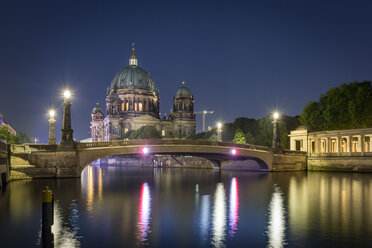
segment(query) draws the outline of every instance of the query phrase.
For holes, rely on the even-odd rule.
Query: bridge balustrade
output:
[[[271,151],[271,148],[263,146],[254,145],[246,144],[240,144],[225,142],[210,141],[194,140],[167,140],[156,139],[152,140],[123,140],[107,141],[99,142],[81,143],[77,143],[77,147],[80,149],[94,148],[99,147],[121,146],[134,145],[195,145],[216,146],[231,147],[249,149],[254,150],[258,150]]]

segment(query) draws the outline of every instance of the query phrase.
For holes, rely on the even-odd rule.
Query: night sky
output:
[[[90,114],[96,102],[104,105],[106,90],[117,72],[128,65],[128,60],[131,54],[131,43],[134,42],[139,66],[149,72],[160,91],[161,111],[169,113],[174,95],[184,79],[195,98],[195,110],[215,110],[214,114],[207,117],[207,125],[214,125],[217,121],[230,122],[239,117],[261,118],[277,109],[286,115],[299,115],[305,104],[312,100],[316,100],[330,88],[352,81],[372,80],[372,1],[194,1],[116,1],[13,1],[0,2],[0,112],[17,131],[25,131],[31,136],[40,138],[40,142],[48,142],[48,112],[51,107],[57,110],[57,139],[59,139],[62,122],[62,91],[66,86],[73,90],[72,123],[76,140],[89,138]],[[201,131],[201,117],[198,115],[198,131]]]

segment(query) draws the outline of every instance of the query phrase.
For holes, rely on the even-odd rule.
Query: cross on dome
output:
[[[137,66],[137,57],[136,59],[135,53],[134,42],[132,42],[132,55],[130,59],[129,60],[129,65],[132,66]]]

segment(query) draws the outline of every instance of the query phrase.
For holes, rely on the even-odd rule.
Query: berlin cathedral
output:
[[[107,90],[106,99],[106,117],[98,103],[94,108],[91,114],[92,119],[91,124],[91,134],[92,142],[101,141],[108,141],[120,139],[126,133],[132,130],[136,130],[144,126],[153,126],[160,132],[162,137],[167,138],[180,138],[195,134],[196,128],[196,123],[194,111],[194,99],[189,89],[183,85],[178,89],[173,100],[173,111],[166,117],[161,118],[159,112],[159,107],[160,103],[159,92],[153,80],[147,72],[138,66],[136,56],[132,47],[132,55],[129,60],[129,65],[116,74],[110,86]]]

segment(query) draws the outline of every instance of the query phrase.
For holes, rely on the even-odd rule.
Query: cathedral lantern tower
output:
[[[175,132],[178,137],[184,137],[195,134],[196,126],[195,116],[194,111],[194,99],[189,89],[185,86],[185,82],[182,82],[182,86],[178,89],[176,95],[173,100],[173,110],[174,126]]]
[[[99,107],[99,103],[97,103],[95,107],[93,109],[91,115],[92,120],[91,123],[91,134],[92,142],[101,141],[105,140],[104,139],[104,126],[103,122],[104,118],[104,114],[100,106]]]

